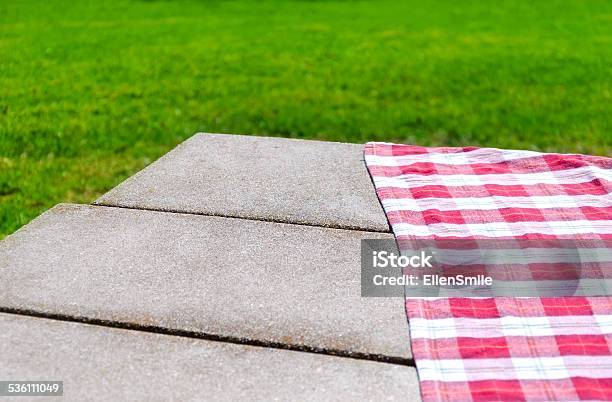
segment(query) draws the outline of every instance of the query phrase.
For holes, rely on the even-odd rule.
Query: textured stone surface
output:
[[[405,358],[410,357],[408,331],[402,298],[361,298],[360,293],[360,240],[364,238],[391,238],[390,234],[355,231],[227,218],[102,207],[60,204],[0,243],[0,307],[147,325],[315,348]]]
[[[96,203],[105,205],[239,217],[263,220],[375,231],[389,231],[387,220],[378,200],[363,160],[363,145],[248,136],[209,134],[199,134],[186,141],[154,163],[101,197]]]
[[[233,344],[119,329],[0,313],[0,379],[5,380],[64,380],[64,400],[75,401],[98,400],[178,400],[385,400],[418,400],[418,384],[414,368],[397,365],[315,354]]]

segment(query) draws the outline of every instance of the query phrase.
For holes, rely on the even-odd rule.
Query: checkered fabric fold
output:
[[[416,239],[450,240],[457,239],[481,241],[489,239],[532,240],[561,240],[594,239],[609,247],[612,236],[612,159],[603,157],[468,147],[460,148],[441,147],[437,148],[369,142],[365,148],[365,160],[380,199],[399,244]],[[413,349],[424,401],[461,401],[551,400],[558,401],[593,400],[612,400],[612,297],[604,296],[449,298],[414,298],[407,294],[406,303]],[[544,275],[562,267],[550,261],[543,271]],[[533,280],[533,268],[520,273]],[[594,270],[589,275],[599,279],[600,271]]]

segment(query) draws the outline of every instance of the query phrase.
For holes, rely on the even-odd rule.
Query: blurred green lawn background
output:
[[[267,135],[353,142],[381,140],[428,145],[473,145],[609,155],[612,147],[612,2],[604,0],[474,1],[413,0],[375,1],[117,1],[3,0],[0,4],[0,239],[58,202],[89,202],[197,131]]]

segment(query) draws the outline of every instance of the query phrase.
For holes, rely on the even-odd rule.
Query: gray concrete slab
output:
[[[390,232],[387,220],[378,200],[363,160],[363,145],[248,136],[212,134],[199,134],[186,141],[154,163],[102,196],[94,203],[103,205],[226,216],[331,227]]]
[[[228,218],[104,207],[60,204],[42,215],[0,243],[0,307],[138,324],[311,348],[318,348],[346,353],[367,354],[398,358],[410,358],[408,331],[402,298],[361,298],[360,293],[360,240],[366,238],[392,238],[390,234],[335,229]]]
[[[418,382],[414,368],[405,366],[315,354],[233,344],[67,322],[0,313],[0,379],[5,380],[64,380],[64,401],[106,400],[175,401],[200,400],[374,400],[419,400]]]

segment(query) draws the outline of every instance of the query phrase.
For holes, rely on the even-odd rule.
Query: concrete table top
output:
[[[377,198],[363,159],[363,145],[278,138],[214,134],[198,134],[186,141],[154,163],[107,193],[95,202],[102,205],[225,216],[330,227],[390,232],[387,220]]]
[[[412,367],[316,354],[234,344],[120,329],[8,314],[0,314],[0,357],[0,380],[64,380],[64,400],[75,401],[100,400],[145,400],[156,401],[179,400],[314,400],[318,401],[347,400],[419,400],[416,372]],[[15,400],[28,400],[21,397]]]
[[[297,349],[314,349],[349,355],[354,354],[406,360],[411,357],[403,298],[364,298],[360,296],[360,240],[368,238],[391,238],[390,234],[335,229],[228,218],[105,207],[62,204],[55,207],[0,243],[0,308],[41,312],[46,314],[125,323],[237,339],[253,340],[262,344],[281,344]]]

